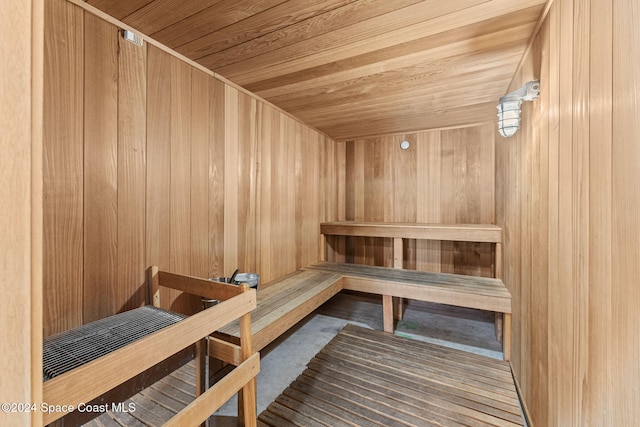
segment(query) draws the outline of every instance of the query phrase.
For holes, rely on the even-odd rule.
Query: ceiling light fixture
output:
[[[516,133],[520,126],[520,117],[522,101],[533,101],[539,97],[540,89],[540,85],[539,80],[534,80],[528,82],[519,89],[501,97],[497,106],[498,112],[498,129],[500,134],[504,137],[511,137]]]

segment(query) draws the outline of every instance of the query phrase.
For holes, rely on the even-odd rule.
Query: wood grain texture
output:
[[[637,334],[630,332],[640,324],[637,305],[640,300],[636,285],[638,249],[637,191],[628,186],[637,179],[638,148],[631,141],[637,133],[637,88],[639,64],[636,56],[621,53],[637,50],[640,40],[634,23],[640,13],[633,1],[574,1],[554,2],[510,90],[533,78],[540,78],[543,92],[539,101],[527,106],[522,128],[512,140],[497,139],[497,223],[505,230],[504,279],[513,296],[513,368],[533,425],[623,425],[631,423],[640,413],[638,391],[634,384],[639,374],[637,365],[629,359],[640,350]]]
[[[150,45],[148,50],[147,111],[147,164],[146,171],[147,177],[146,200],[146,265],[155,265],[164,270],[171,270],[170,256],[171,241],[169,232],[171,210],[170,205],[171,171],[171,103],[166,101],[171,100],[171,60],[168,54]],[[169,296],[170,291],[163,287],[161,300],[166,300]]]
[[[130,309],[139,306],[147,299],[145,281],[145,211],[146,189],[146,136],[147,62],[146,45],[141,47],[120,40],[118,63],[118,220],[118,287],[119,311]]]
[[[82,324],[82,309],[83,219],[83,87],[77,83],[83,81],[83,11],[61,0],[46,2],[45,18],[44,135],[43,157],[44,161],[43,213],[44,217],[43,268],[43,298],[48,302],[43,308],[43,323],[45,336]]]
[[[225,193],[225,137],[226,133],[225,123],[226,85],[215,78],[212,83],[212,92],[210,100],[211,106],[209,124],[210,135],[209,146],[209,226],[208,234],[209,240],[209,274],[213,277],[225,277],[224,266],[225,253],[224,246],[224,227],[225,207],[224,201]]]
[[[611,366],[613,384],[621,384],[614,392],[613,403],[614,417],[620,424],[633,423],[640,413],[640,393],[633,379],[640,377],[640,367],[631,360],[640,350],[640,339],[635,332],[640,325],[640,313],[637,309],[640,299],[640,291],[637,286],[640,252],[638,209],[640,205],[637,187],[639,173],[637,165],[640,158],[640,150],[636,142],[640,125],[637,118],[640,113],[639,91],[640,65],[638,55],[623,55],[622,52],[637,52],[640,47],[640,35],[636,24],[640,18],[640,10],[635,2],[631,1],[613,2],[613,36],[612,149],[612,275],[611,285],[612,299],[612,362]],[[597,106],[600,98],[592,101]]]
[[[391,2],[368,0],[322,0],[314,2],[274,0],[248,1],[217,0],[213,2],[166,0],[136,0],[130,5],[121,5],[100,0],[87,0],[90,4],[123,21],[203,66],[259,95],[333,137],[340,140],[486,122],[494,116],[495,101],[508,85],[521,58],[544,5],[545,0],[454,0],[446,2],[435,0],[399,0]]]
[[[320,229],[323,234],[348,235],[359,236],[435,240],[470,241],[496,243],[502,240],[502,233],[500,227],[492,224],[433,224],[410,222],[369,222],[335,221],[320,224]]]
[[[83,291],[83,322],[90,322],[109,316],[120,309],[116,296],[118,292],[118,96],[118,29],[85,11],[84,57],[84,171],[84,240]]]
[[[4,65],[0,80],[0,121],[3,131],[0,148],[5,155],[0,157],[0,214],[3,219],[0,228],[0,238],[3,242],[0,252],[4,279],[3,290],[5,297],[0,304],[0,320],[4,326],[0,336],[5,348],[0,356],[1,382],[0,398],[4,402],[42,402],[41,372],[42,368],[42,244],[43,235],[42,208],[43,203],[42,184],[43,167],[42,163],[43,143],[42,138],[44,1],[29,2],[28,7],[22,1],[8,1],[0,5],[0,25],[3,29],[0,36],[0,53],[6,58],[13,58]],[[1,412],[0,423],[8,425],[42,425],[42,415],[38,413],[17,413]]]
[[[237,267],[261,274],[262,282],[269,282],[321,257],[321,239],[318,226],[321,219],[333,220],[337,217],[325,216],[325,206],[338,205],[338,200],[329,183],[336,180],[337,169],[323,175],[322,140],[330,151],[335,142],[301,124],[267,103],[203,72],[147,42],[142,48],[124,41],[114,27],[91,16],[91,27],[85,31],[81,25],[84,12],[76,6],[54,2],[46,20],[51,32],[62,26],[65,30],[48,39],[46,104],[47,160],[45,225],[48,230],[44,268],[49,271],[51,300],[44,319],[51,331],[64,330],[63,317],[75,318],[74,324],[82,323],[83,315],[101,317],[142,304],[148,299],[143,285],[145,266],[156,264],[167,269],[210,278],[230,273]],[[168,304],[179,310],[192,311],[200,307],[199,301],[183,300],[175,292]],[[113,286],[99,285],[97,277],[110,269],[117,277]],[[85,40],[94,60],[89,64],[82,59]],[[115,257],[111,268],[108,255],[97,265],[102,250]],[[74,247],[66,252],[52,251],[58,245]],[[83,249],[83,229],[90,231]],[[109,63],[115,45],[117,52],[115,62]],[[62,280],[75,272],[78,280]],[[88,193],[86,206],[82,202],[86,185]],[[82,294],[85,285],[88,292],[83,305]],[[72,26],[67,15],[78,18]],[[78,137],[77,145],[68,143]]]
[[[320,426],[319,420],[338,426],[349,425],[467,425],[508,426],[523,425],[514,383],[507,363],[427,343],[421,343],[384,333],[348,325],[311,360],[307,368],[259,417],[267,425],[299,425]]]
[[[199,277],[209,277],[209,239],[208,235],[209,223],[209,172],[210,146],[209,142],[210,134],[210,114],[213,78],[198,70],[191,68],[191,138],[190,168],[191,172],[190,199],[191,219],[190,217],[191,257],[189,274]]]
[[[346,219],[358,222],[371,221],[416,223],[419,217],[433,223],[491,223],[495,222],[494,209],[494,162],[487,161],[495,152],[492,125],[453,130],[437,131],[358,140],[347,143],[345,185]],[[488,276],[492,275],[492,250],[490,244],[439,242],[435,244],[410,242],[405,248],[405,264],[413,268]],[[391,240],[360,237],[346,239],[347,244],[343,254],[348,260],[375,265],[391,265]],[[410,143],[409,150],[400,150],[399,143],[407,139]],[[331,244],[340,246],[340,239],[333,239]]]

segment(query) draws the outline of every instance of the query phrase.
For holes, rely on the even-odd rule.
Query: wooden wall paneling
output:
[[[320,200],[321,196],[319,183],[320,173],[320,142],[315,131],[297,124],[300,137],[296,142],[296,180],[297,186],[296,193],[296,267],[300,268],[318,260],[318,250],[320,214]]]
[[[401,222],[417,222],[417,134],[408,134],[406,135],[399,135],[391,138],[388,145],[391,151],[389,158],[393,159],[393,167],[391,170],[392,177],[393,203],[393,208],[392,221]],[[403,267],[406,269],[415,269],[416,265],[416,240],[410,239],[403,239]],[[400,143],[405,140],[411,144],[407,150],[401,150]]]
[[[309,240],[308,239],[307,257],[304,261],[306,265],[317,261],[321,255],[320,246],[321,236],[319,232],[319,223],[323,221],[325,208],[324,177],[323,167],[324,155],[322,151],[327,149],[324,143],[325,137],[314,129],[308,128],[309,134],[309,140],[302,146],[311,148],[307,154],[307,161],[310,165],[310,184],[313,191],[313,198],[308,208],[310,214],[305,227]]]
[[[0,54],[7,60],[0,75],[0,125],[3,130],[0,146],[2,153],[11,153],[0,158],[0,239],[3,243],[0,249],[0,258],[3,264],[3,298],[0,304],[0,321],[3,325],[0,337],[3,347],[0,363],[0,401],[5,402],[42,402],[42,153],[43,59],[44,1],[30,1],[27,6],[21,1],[6,1],[0,7]],[[39,411],[16,413],[1,411],[0,425],[42,425],[42,415]]]
[[[190,117],[191,123],[191,184],[190,188],[191,230],[191,259],[190,274],[199,277],[209,277],[209,239],[208,235],[209,225],[209,164],[210,156],[209,151],[210,147],[209,140],[210,135],[209,124],[212,91],[211,86],[213,78],[197,69],[191,67],[191,113]]]
[[[319,156],[318,160],[319,164],[318,191],[320,199],[319,204],[318,220],[321,222],[326,222],[335,204],[332,203],[332,199],[329,192],[329,186],[332,181],[331,176],[334,176],[332,167],[335,167],[335,146],[328,144],[327,138],[320,134],[314,133],[319,146]],[[326,239],[324,235],[320,235],[317,240],[318,244],[316,251],[319,260],[326,260]]]
[[[293,219],[290,215],[290,210],[296,206],[289,204],[289,187],[293,182],[294,166],[290,160],[295,157],[287,143],[291,139],[290,126],[290,120],[279,112],[276,116],[277,124],[277,130],[274,134],[278,141],[272,140],[272,145],[275,149],[272,153],[272,183],[275,183],[275,196],[272,200],[272,220],[275,226],[272,243],[272,256],[274,268],[274,275],[279,276],[285,274],[288,267],[286,259],[290,249],[294,249],[295,237],[290,228]],[[295,261],[295,253],[292,253]]]
[[[119,38],[118,75],[118,227],[118,295],[119,312],[143,305],[147,299],[145,253],[146,150],[146,106],[147,64],[146,45],[140,47]]]
[[[299,204],[297,199],[299,195],[298,191],[299,187],[297,184],[298,166],[302,164],[302,147],[301,142],[306,135],[302,128],[301,123],[288,116],[287,120],[289,128],[289,135],[287,139],[289,147],[290,160],[291,169],[289,170],[290,176],[290,184],[294,184],[288,187],[288,195],[291,207],[288,213],[291,221],[290,237],[293,245],[291,248],[290,253],[293,257],[294,262],[292,267],[294,271],[298,266],[298,262],[302,261],[297,255],[299,250],[298,243],[303,241],[298,239],[296,211]]]
[[[225,276],[230,274],[238,267],[238,218],[237,214],[239,203],[238,187],[239,137],[238,131],[239,121],[239,90],[225,84],[225,107],[224,124],[225,128],[224,173],[224,232],[223,236],[224,242],[224,263],[221,269]]]
[[[434,131],[417,133],[416,149],[417,165],[416,177],[417,181],[417,205],[416,218],[418,222],[433,223],[440,223],[441,215],[441,164],[440,160],[441,146],[441,132]],[[416,243],[416,269],[422,271],[440,272],[441,268],[441,241],[419,240]]]
[[[441,132],[441,146],[440,157],[441,171],[442,175],[440,180],[441,186],[440,194],[441,198],[439,201],[441,207],[440,210],[441,213],[440,222],[445,223],[456,223],[455,212],[455,204],[454,199],[456,194],[455,190],[454,175],[454,138],[458,130],[446,130]],[[441,252],[440,256],[441,262],[441,271],[447,273],[455,273],[455,242],[441,242]]]
[[[405,221],[456,222],[491,222],[495,220],[495,179],[493,174],[495,169],[495,144],[493,123],[469,128],[395,135],[363,139],[347,142],[345,156],[345,203],[347,219],[357,219],[358,203],[362,206],[362,220],[375,221]],[[437,257],[437,266],[432,265],[428,268],[444,271],[491,276],[493,260],[492,245],[452,242],[423,242],[405,241],[404,245],[405,263],[411,267],[426,268],[428,258]],[[390,239],[348,238],[344,252],[358,261],[380,265],[391,265],[392,247]],[[406,151],[399,149],[399,143],[405,139],[410,140],[410,148]],[[355,188],[362,181],[362,190]],[[362,178],[357,177],[361,170]]]
[[[272,142],[274,138],[274,133],[278,128],[279,120],[275,121],[274,118],[278,120],[278,114],[272,107],[260,102],[257,106],[258,140],[258,199],[256,216],[257,220],[257,231],[256,238],[258,239],[256,271],[261,275],[261,281],[266,282],[274,278],[272,272],[271,240],[273,236],[272,225]]]
[[[573,236],[573,300],[571,304],[573,308],[573,350],[572,372],[573,422],[577,425],[584,425],[587,409],[583,406],[585,402],[584,388],[589,362],[589,332],[588,327],[589,291],[589,233],[590,211],[589,192],[590,182],[589,178],[590,148],[589,132],[590,124],[589,120],[590,110],[589,98],[590,84],[589,66],[590,62],[590,0],[573,0],[573,35],[572,82],[573,88],[572,99],[573,111],[572,132],[573,136],[572,165],[572,226],[574,230]]]
[[[171,84],[170,110],[171,114],[170,145],[170,214],[169,232],[170,236],[170,271],[180,274],[190,274],[191,266],[191,163],[191,113],[192,91],[191,68],[181,60],[172,57],[170,60]],[[173,311],[188,312],[189,304],[187,296],[181,292],[173,290],[170,293],[169,305]]]
[[[347,198],[346,183],[347,182],[346,175],[346,169],[347,163],[346,154],[347,146],[345,142],[336,142],[336,167],[338,168],[337,173],[337,192],[338,199],[337,204],[338,208],[337,212],[338,220],[346,220],[347,210],[346,202]]]
[[[168,272],[171,268],[170,254],[171,242],[170,227],[171,203],[171,59],[169,54],[153,46],[148,46],[147,100],[147,167],[146,232],[146,266],[156,266]],[[167,288],[161,288],[161,301],[169,301],[171,295],[171,290]]]
[[[269,191],[271,195],[271,212],[268,213],[271,224],[271,235],[269,245],[270,245],[272,273],[275,277],[282,274],[285,270],[283,257],[285,255],[282,250],[283,241],[286,235],[286,229],[287,195],[286,191],[287,177],[287,148],[285,142],[285,118],[281,114],[272,109],[271,138],[271,148],[270,152],[271,168],[271,173],[270,177],[271,185]]]
[[[82,324],[83,206],[83,88],[82,84],[83,68],[83,14],[82,10],[62,0],[53,0],[45,3],[44,90],[43,158],[44,163],[43,212],[44,217],[43,232],[43,300],[47,302],[43,307],[44,337]]]
[[[478,176],[479,180],[478,182],[479,188],[476,189],[479,195],[480,213],[480,223],[495,224],[495,145],[496,123],[489,123],[478,128],[478,145],[480,148],[480,158],[478,164],[479,169]],[[489,244],[479,244],[475,246],[480,253],[479,263],[481,276],[488,277],[496,277],[493,265],[495,261],[495,245]]]
[[[613,348],[613,337],[616,330],[612,304],[613,286],[612,232],[613,144],[608,143],[612,140],[613,70],[613,1],[595,1],[591,2],[590,31],[590,58],[589,71],[590,81],[589,104],[590,114],[589,203],[590,218],[589,225],[589,288],[588,327],[589,359],[587,376],[590,384],[585,389],[585,406],[589,408],[613,408],[619,400],[615,394],[618,388],[614,385],[610,360],[611,352],[602,350]],[[604,410],[585,411],[585,424],[596,425],[605,425],[611,420],[610,415]],[[532,406],[539,406],[536,401]]]
[[[353,169],[353,208],[352,215],[353,219],[358,221],[367,219],[367,212],[365,206],[365,200],[364,196],[366,189],[371,183],[366,180],[366,175],[364,157],[371,147],[365,147],[365,141],[360,139],[353,141],[353,152],[354,164],[347,166]],[[353,263],[363,264],[366,260],[366,255],[364,251],[366,243],[365,238],[359,237],[355,237],[352,239],[347,239],[353,242],[354,247],[353,252]]]
[[[118,28],[89,13],[85,12],[84,17],[84,193],[84,212],[83,319],[83,323],[94,321],[117,313],[120,309],[118,291],[118,108]]]
[[[640,328],[640,289],[638,285],[640,250],[640,198],[637,186],[640,181],[638,166],[640,162],[640,148],[638,144],[640,107],[640,60],[637,54],[640,48],[640,35],[636,26],[640,19],[640,10],[636,1],[627,0],[613,2],[613,84],[612,127],[613,131],[612,152],[612,225],[612,308],[613,318],[611,323],[613,334],[611,358],[612,382],[615,386],[612,411],[613,417],[618,425],[633,424],[640,415],[640,393],[637,380],[640,376],[640,367],[636,360],[640,350],[640,339],[637,332]]]
[[[363,203],[363,220],[373,222],[384,221],[386,212],[391,211],[392,207],[386,207],[393,204],[392,180],[390,179],[392,175],[390,160],[386,138],[377,138],[369,140],[363,140],[364,184]],[[370,237],[364,237],[364,251],[363,255],[366,263],[371,265],[390,266],[392,262],[389,258],[390,252],[388,248],[389,239],[385,239]]]
[[[284,188],[286,196],[286,205],[285,216],[286,220],[284,237],[280,249],[283,256],[283,269],[281,274],[286,274],[292,272],[296,269],[296,232],[295,228],[296,192],[296,145],[300,143],[301,136],[300,132],[299,123],[288,116],[282,115],[285,124],[282,128],[286,147],[286,165],[284,171],[286,179]]]
[[[503,239],[514,248],[519,248],[521,235],[520,230],[520,196],[521,182],[519,150],[519,134],[508,140],[501,141],[505,147],[505,160],[507,171],[506,186],[509,196],[504,205],[506,221],[503,230]],[[519,337],[521,313],[520,306],[520,263],[521,259],[519,249],[505,253],[503,267],[505,279],[508,279],[508,287],[512,297],[512,327],[511,336]],[[519,370],[520,364],[520,355],[513,352],[511,358],[511,363],[514,369]],[[518,337],[517,346],[521,346],[521,341]],[[518,162],[510,161],[517,158]]]
[[[23,230],[12,221],[11,214],[2,216],[21,237],[30,237],[30,282],[23,286],[19,277],[15,277],[16,272],[8,270],[5,277],[8,282],[19,286],[24,293],[5,298],[14,308],[20,308],[26,296],[25,292],[30,292],[29,305],[30,310],[22,310],[31,316],[25,323],[21,317],[7,321],[3,316],[2,321],[8,334],[26,337],[30,332],[30,361],[24,357],[26,340],[11,349],[11,343],[4,334],[0,339],[9,346],[3,355],[13,361],[22,361],[25,365],[14,366],[11,371],[15,378],[22,378],[23,383],[6,381],[2,401],[7,401],[10,394],[12,401],[23,401],[24,395],[11,395],[17,387],[30,394],[30,402],[40,402],[43,398],[41,375],[43,363],[43,350],[40,344],[43,338],[43,159],[44,48],[45,5],[43,0],[32,0],[30,9],[14,8],[11,13],[4,14],[3,26],[8,30],[4,34],[10,34],[22,41],[30,43],[30,49],[19,43],[10,43],[0,42],[3,48],[8,45],[21,52],[25,61],[12,61],[13,65],[20,68],[8,73],[13,88],[5,90],[6,80],[0,79],[2,87],[0,91],[5,97],[1,102],[0,116],[6,119],[13,126],[3,126],[10,142],[21,144],[27,143],[26,138],[11,133],[16,123],[29,123],[24,114],[17,99],[29,101],[29,97],[24,94],[29,93],[31,105],[30,118],[31,133],[30,138],[31,159],[30,170],[31,175],[30,190],[30,233],[22,233]],[[28,217],[23,214],[20,204],[6,203],[1,195],[3,205],[8,206],[16,217],[23,219]],[[22,35],[21,30],[11,31],[10,25],[4,25],[9,21],[18,28],[26,30],[29,26],[23,21],[29,13],[31,39]],[[0,185],[14,194],[23,195],[27,194],[20,185]],[[25,266],[19,262],[13,262],[7,257],[1,256],[19,272],[26,273]],[[30,67],[30,91],[24,91],[27,60]],[[32,426],[42,424],[43,414],[36,413],[31,415]],[[27,363],[31,365],[30,385],[25,381],[28,376],[23,375],[22,369]],[[12,255],[19,257],[24,253],[9,246]],[[6,100],[11,100],[11,113],[5,114]],[[3,50],[2,57],[21,57]],[[16,156],[9,160],[14,164],[21,164]],[[21,98],[14,95],[15,89],[23,94]],[[17,114],[23,120],[15,120],[13,114]],[[15,242],[21,245],[23,241],[19,237]],[[14,169],[3,168],[13,174]],[[15,16],[16,10],[20,17]],[[4,365],[4,358],[0,363]]]
[[[549,12],[550,32],[550,67],[549,76],[556,76],[549,80],[549,185],[549,246],[548,250],[549,270],[548,286],[549,292],[547,303],[548,307],[548,323],[555,326],[549,329],[549,341],[547,357],[549,363],[548,378],[557,379],[562,375],[558,368],[559,358],[557,342],[561,339],[560,330],[557,326],[559,321],[559,313],[562,309],[562,303],[559,299],[557,290],[560,285],[559,275],[560,253],[558,236],[559,232],[559,172],[560,168],[559,157],[560,133],[559,129],[561,116],[559,107],[560,101],[560,40],[561,22],[558,8],[555,4]],[[544,425],[550,422],[554,423],[558,416],[558,405],[550,402],[558,402],[558,379],[549,383],[547,405],[534,408],[532,416]]]
[[[327,140],[335,147],[335,154],[333,157],[333,162],[329,161],[327,165],[333,164],[335,169],[332,183],[327,183],[327,199],[335,199],[334,219],[345,220],[346,216],[346,199],[347,177],[346,158],[347,142],[341,142],[334,143],[330,140]],[[327,239],[328,246],[327,261],[346,262],[346,241],[344,237],[336,236],[328,236]]]
[[[638,182],[637,164],[640,159],[640,150],[633,141],[640,130],[634,118],[639,113],[637,82],[640,68],[638,57],[623,53],[638,50],[640,38],[634,28],[640,12],[630,0],[619,2],[574,0],[554,3],[521,70],[515,77],[512,88],[516,88],[538,71],[542,84],[542,97],[523,112],[526,118],[516,140],[520,148],[513,150],[510,140],[499,140],[497,156],[498,196],[498,218],[505,231],[505,280],[514,297],[514,318],[519,317],[515,338],[513,368],[534,425],[632,425],[640,412],[640,397],[636,384],[640,369],[634,359],[640,348],[638,336],[640,292],[636,286],[640,253],[638,210],[640,197],[632,186]],[[520,180],[517,186],[508,184],[514,179]]]
[[[453,195],[453,219],[452,223],[479,223],[481,215],[479,197],[481,193],[478,188],[479,174],[480,147],[476,128],[463,128],[449,131],[453,153]],[[476,255],[478,251],[474,249],[478,244],[471,242],[453,242],[453,259],[455,271],[460,274],[476,275],[480,274],[478,262]]]
[[[355,187],[356,165],[360,163],[356,163],[355,150],[355,145],[354,141],[347,141],[344,143],[345,163],[344,169],[345,171],[345,220],[355,220],[355,200],[356,196]],[[354,238],[348,237],[344,237],[345,257],[345,261],[349,263],[354,263],[354,258],[355,242]]]
[[[521,316],[520,323],[521,345],[522,350],[521,364],[527,363],[524,355],[532,353],[531,340],[531,332],[536,320],[531,317],[531,299],[533,282],[532,259],[532,226],[531,222],[533,213],[533,163],[538,151],[537,126],[527,126],[522,128],[521,142],[519,146],[521,162],[521,206],[527,206],[520,211],[520,249],[520,266],[521,270],[520,281],[521,304],[520,308]],[[531,61],[524,64],[520,71],[523,81],[529,81],[539,76],[539,61]],[[523,115],[532,121],[537,118],[534,110],[538,105],[528,101],[523,108]],[[522,387],[528,387],[531,380],[531,374],[527,368],[527,374],[520,379]]]
[[[257,237],[256,233],[257,173],[257,104],[256,99],[240,92],[238,99],[238,145],[239,157],[237,170],[230,170],[229,173],[238,173],[238,208],[237,212],[238,220],[238,267],[243,271],[256,272],[256,243]]]
[[[322,193],[323,201],[323,205],[321,221],[323,222],[336,220],[339,216],[341,187],[342,189],[344,184],[339,181],[339,150],[337,144],[328,137],[320,134],[319,137],[322,142],[320,165],[322,169],[321,185],[323,186]],[[319,252],[322,260],[327,259],[325,250],[329,250],[325,236],[321,234],[319,244]]]
[[[540,102],[532,109],[531,123],[538,123],[536,136],[534,141],[537,145],[532,154],[532,207],[531,226],[532,238],[531,253],[532,271],[530,284],[531,288],[530,321],[530,354],[536,354],[537,362],[531,368],[529,383],[525,400],[529,414],[529,406],[539,407],[547,406],[548,384],[548,355],[549,322],[546,302],[549,298],[548,279],[548,268],[549,262],[546,251],[549,245],[549,120],[548,113],[550,89],[548,83],[541,86]],[[534,65],[534,70],[539,69],[539,80],[549,82],[549,21],[545,20],[538,39],[533,43],[532,52],[534,59],[540,57],[540,65]]]
[[[296,141],[294,145],[295,191],[296,195],[295,204],[295,254],[296,266],[301,266],[305,257],[305,253],[304,241],[308,238],[304,234],[305,216],[308,212],[308,204],[313,196],[313,194],[306,193],[309,189],[308,179],[309,177],[305,168],[308,166],[306,162],[306,153],[303,154],[303,146],[298,142],[303,139],[307,141],[308,135],[306,131],[304,135],[301,134],[302,129],[295,123]]]
[[[212,79],[212,89],[209,126],[210,136],[209,159],[209,228],[208,232],[209,244],[209,274],[213,277],[224,277],[225,241],[224,235],[225,225],[225,162],[226,156],[225,137],[226,133],[225,119],[226,97],[226,85],[218,79]]]
[[[303,260],[304,266],[316,261],[321,257],[320,246],[321,236],[319,232],[319,224],[322,220],[324,216],[325,204],[325,197],[323,183],[324,176],[322,160],[324,156],[321,150],[326,149],[324,142],[324,136],[310,128],[306,128],[309,133],[308,140],[303,144],[303,148],[309,148],[306,153],[306,163],[310,166],[307,172],[309,175],[308,179],[312,192],[312,199],[307,207],[309,215],[305,224],[305,230],[308,237],[308,246],[306,249],[306,256]]]
[[[574,273],[574,251],[573,240],[574,236],[573,219],[573,184],[572,179],[574,175],[573,152],[574,145],[573,134],[573,51],[574,47],[573,28],[573,0],[566,0],[558,4],[562,29],[559,35],[560,40],[559,109],[560,118],[559,129],[558,222],[558,248],[561,259],[558,270],[559,285],[556,291],[556,297],[561,306],[554,309],[558,310],[556,327],[562,336],[555,344],[559,358],[557,367],[559,376],[563,380],[558,383],[558,417],[556,422],[572,425],[576,422],[573,411],[573,386],[572,382],[573,358],[573,349],[575,336],[574,321],[575,308],[573,304],[575,300]]]

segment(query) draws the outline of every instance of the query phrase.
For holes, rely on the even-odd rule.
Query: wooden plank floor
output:
[[[129,408],[133,411],[126,412],[118,410],[106,412],[85,425],[90,427],[151,426],[160,426],[195,399],[195,366],[193,361],[180,368],[141,392],[124,402],[124,405],[115,409]]]
[[[508,363],[458,350],[417,341],[355,326],[348,325],[310,361],[307,368],[259,417],[260,425],[267,426],[476,426],[508,426],[523,425],[516,392]]]
[[[307,369],[272,403],[259,416],[259,426],[432,426],[506,426],[523,425],[515,389],[508,364],[500,360],[351,325],[347,326],[323,348],[307,365]],[[139,426],[160,426],[195,398],[195,369],[192,361],[125,402],[124,408],[135,407],[133,412],[107,412],[85,425],[95,427]],[[214,426],[234,425],[236,420],[217,418]]]

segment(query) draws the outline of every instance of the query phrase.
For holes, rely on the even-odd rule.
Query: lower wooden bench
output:
[[[351,264],[324,262],[318,262],[277,281],[258,291],[257,300],[257,308],[252,313],[252,342],[255,350],[259,351],[340,291],[344,289],[383,295],[383,313],[386,332],[393,332],[393,311],[392,296],[497,312],[504,314],[503,351],[505,361],[510,359],[510,332],[511,296],[501,280],[490,278],[426,272]],[[240,330],[238,322],[234,322],[216,331],[209,348],[215,350],[216,339],[237,343],[239,339]]]
[[[252,343],[254,351],[259,351],[308,315],[325,302],[342,290],[341,281],[342,275],[338,273],[308,270],[310,271],[299,271],[269,284],[264,289],[260,289],[257,294],[257,307],[252,313]],[[239,342],[240,334],[240,322],[235,321],[217,331],[214,335],[228,341],[235,343]]]
[[[323,271],[342,275],[342,289],[365,292],[382,295],[385,332],[393,332],[393,308],[392,297],[398,297],[502,313],[504,321],[503,332],[503,352],[505,360],[510,360],[511,295],[501,279],[451,274],[427,272],[355,264],[328,262],[318,262],[305,268],[311,271]]]

